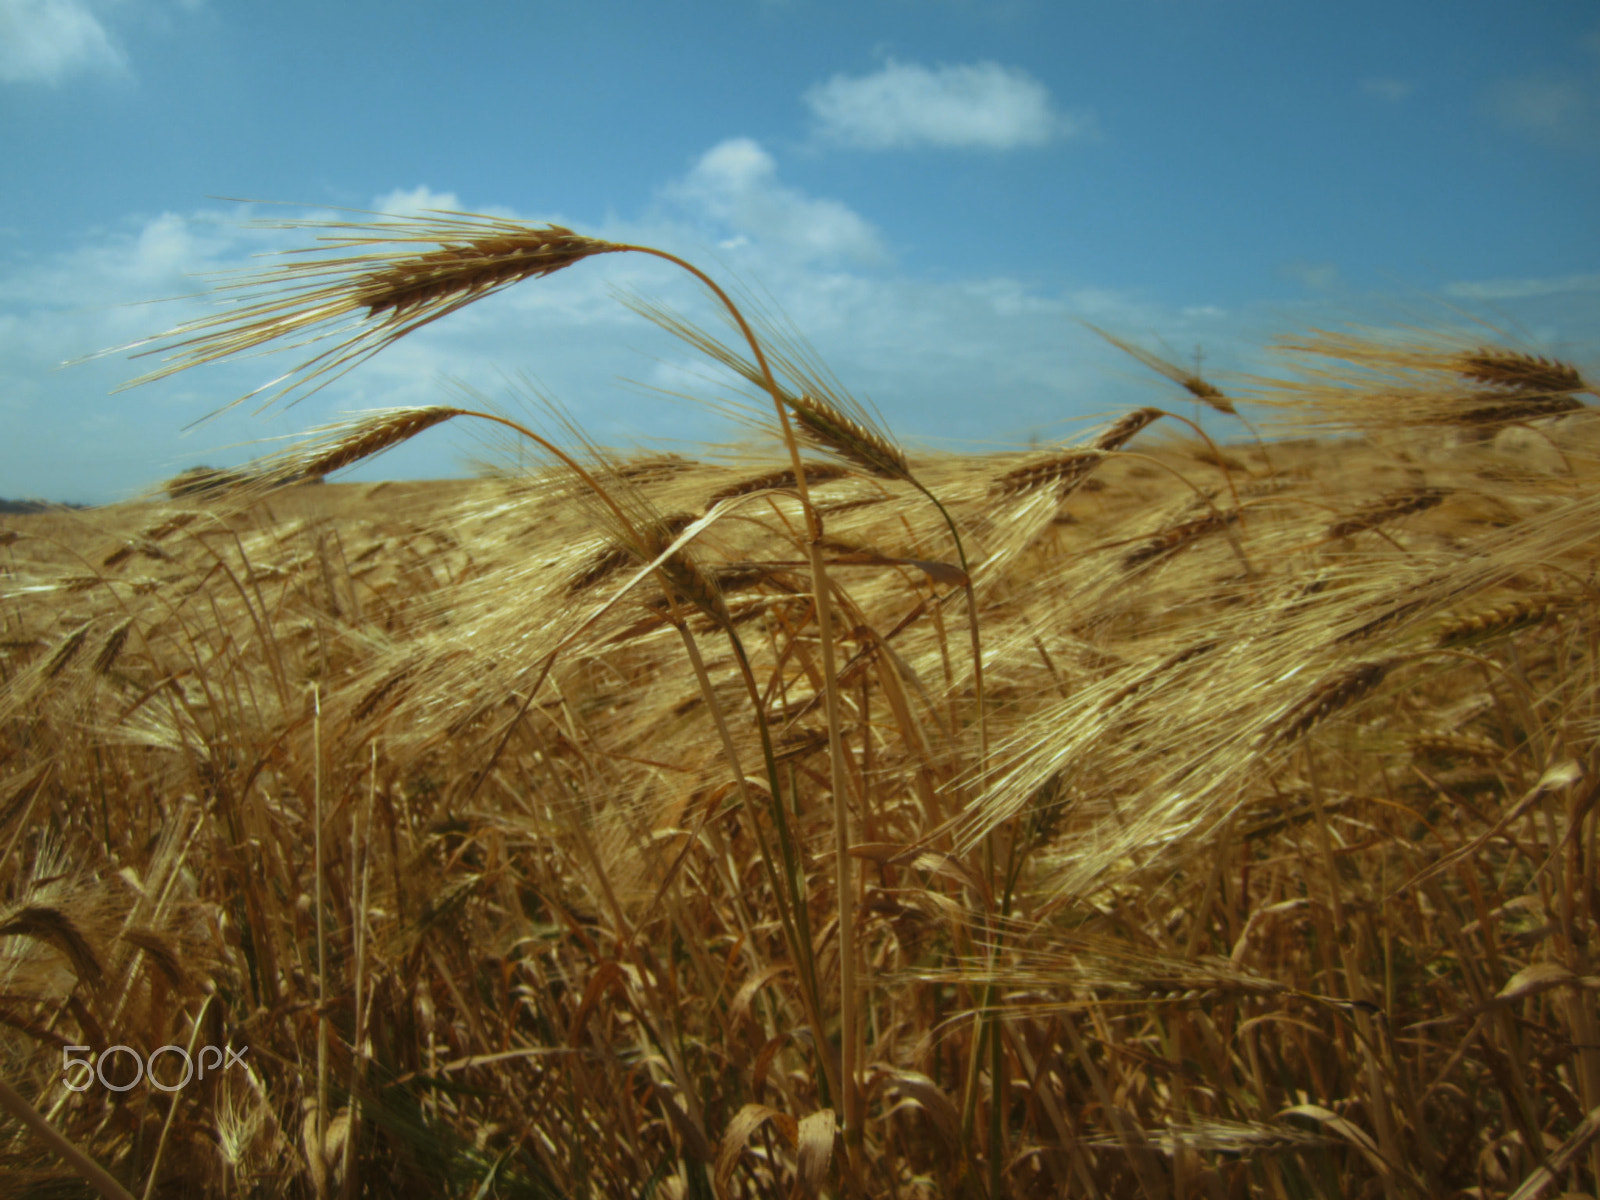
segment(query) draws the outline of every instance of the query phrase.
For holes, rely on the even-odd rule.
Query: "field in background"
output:
[[[983,654],[981,698],[970,649],[967,592],[947,525],[920,491],[834,456],[807,468],[833,587],[843,773],[831,771],[817,615],[790,459],[580,458],[649,536],[659,574],[566,469],[460,483],[301,486],[0,519],[0,1077],[136,1193],[179,1196],[706,1196],[1551,1197],[1600,1187],[1600,1020],[1596,1014],[1600,428],[1567,367],[1451,346],[1326,339],[1301,356],[1302,374],[1251,394],[1274,440],[1237,428],[1217,447],[1151,410],[1075,448],[909,460],[963,533]],[[62,1047],[249,1047],[241,1065],[174,1090],[65,1087]],[[11,1121],[0,1144],[10,1195],[78,1195],[66,1160]],[[858,1131],[843,1137],[840,972],[856,964]],[[837,893],[835,787],[843,780],[853,880]]]

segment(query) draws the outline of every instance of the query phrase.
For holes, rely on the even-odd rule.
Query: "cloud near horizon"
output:
[[[816,135],[823,141],[858,149],[895,149],[921,146],[999,150],[1041,146],[1057,139],[1092,134],[1095,122],[1087,112],[1056,112],[1047,87],[1024,70],[985,60],[974,64],[929,67],[890,59],[876,72],[855,78],[839,74],[807,90],[804,98],[814,117]]]
[[[287,369],[311,348],[211,364],[115,396],[108,393],[156,363],[112,353],[60,366],[214,311],[201,279],[261,267],[260,254],[306,244],[306,233],[251,226],[249,205],[129,218],[116,230],[86,236],[70,251],[0,263],[0,414],[14,435],[0,450],[0,495],[102,503],[132,495],[198,462],[229,467],[263,452],[260,438],[293,436],[357,409],[449,401],[453,380],[496,400],[506,398],[519,369],[533,371],[534,387],[565,403],[596,442],[618,446],[649,439],[727,440],[731,431],[710,408],[676,404],[622,382],[711,398],[747,392],[697,352],[651,326],[617,302],[618,291],[656,299],[704,328],[720,332],[721,318],[689,277],[651,258],[612,255],[488,299],[415,334],[294,407],[243,404],[185,434],[185,428]],[[855,394],[877,403],[902,438],[1017,439],[1074,417],[1118,407],[1119,393],[1093,365],[1117,361],[1071,319],[1077,315],[1139,335],[1152,329],[1191,340],[1216,320],[1166,312],[1127,294],[1089,289],[1052,295],[1005,275],[930,283],[884,265],[876,232],[840,201],[807,195],[783,183],[772,155],[747,138],[716,144],[660,190],[669,203],[628,222],[584,220],[580,214],[495,212],[530,222],[556,221],[610,239],[658,245],[682,254],[733,286],[768,291],[782,304],[781,324],[802,334]],[[460,472],[452,447],[473,436],[446,432],[418,439],[355,474],[359,478],[429,477]],[[374,198],[375,211],[474,206],[473,197],[411,186]],[[705,233],[737,235],[719,255]],[[337,214],[308,210],[295,216],[313,220]]]
[[[360,408],[450,402],[455,380],[497,401],[523,368],[601,444],[622,445],[653,439],[726,441],[731,431],[714,412],[618,384],[625,377],[668,392],[714,398],[749,391],[617,302],[618,292],[647,296],[719,334],[722,319],[690,278],[656,260],[630,255],[607,256],[490,298],[416,333],[295,407],[276,406],[260,417],[248,403],[184,436],[185,427],[292,366],[307,349],[212,364],[113,397],[107,393],[155,363],[112,354],[57,370],[62,362],[153,334],[214,309],[197,277],[262,267],[261,253],[307,245],[307,232],[251,226],[249,205],[132,217],[59,253],[0,259],[0,416],[13,434],[0,449],[0,494],[102,503],[130,495],[200,461],[227,467],[260,453],[263,437],[290,437]],[[1002,272],[932,280],[885,261],[877,232],[840,200],[807,194],[783,181],[776,158],[752,139],[729,139],[711,147],[657,191],[664,202],[625,221],[491,207],[493,214],[536,223],[554,221],[607,239],[654,245],[682,254],[728,284],[777,297],[785,325],[801,334],[854,395],[876,403],[900,438],[986,447],[1023,441],[1036,430],[1049,440],[1074,436],[1072,422],[1134,404],[1168,402],[1170,386],[1100,342],[1077,322],[1084,318],[1142,344],[1204,345],[1209,371],[1246,370],[1272,334],[1330,317],[1325,298],[1230,311],[1194,296],[1177,308],[1085,280],[1045,289]],[[1562,279],[1487,280],[1450,285],[1445,293],[1464,299],[1533,302],[1555,290],[1566,323],[1596,290],[1595,275]],[[356,473],[358,478],[438,477],[461,470],[452,446],[474,445],[472,432],[424,436]],[[371,202],[378,211],[481,207],[473,197],[416,186],[392,189]],[[303,219],[335,218],[333,211],[305,210]],[[155,306],[147,301],[177,294],[189,298]]]

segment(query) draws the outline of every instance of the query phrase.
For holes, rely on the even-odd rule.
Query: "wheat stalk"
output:
[[[66,1160],[78,1174],[107,1200],[134,1200],[132,1194],[88,1155],[64,1136],[2,1078],[0,1078],[0,1106],[59,1156]]]

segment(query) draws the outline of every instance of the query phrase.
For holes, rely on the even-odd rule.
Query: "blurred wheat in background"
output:
[[[1596,734],[1600,734],[1600,431],[1583,371],[1524,348],[1412,331],[1313,332],[1284,340],[1270,372],[1227,389],[1106,333],[1172,385],[1171,406],[1206,405],[1216,438],[1157,405],[1030,454],[924,454],[896,443],[798,346],[717,293],[730,313],[730,342],[642,302],[637,306],[745,380],[764,441],[695,458],[609,454],[556,417],[540,431],[473,400],[364,414],[213,486],[104,509],[0,518],[5,624],[0,697],[0,1076],[72,1153],[17,1125],[0,1145],[10,1195],[68,1195],[93,1162],[146,1196],[909,1197],[1551,1197],[1600,1187]],[[633,247],[455,213],[334,226],[317,256],[242,283],[238,306],[151,344],[170,371],[275,343],[332,341],[280,380],[285,392],[318,382],[487,293]],[[326,475],[448,421],[523,440],[545,466],[435,484],[317,484]],[[63,1047],[248,1046],[244,1063],[172,1092],[64,1087]]]

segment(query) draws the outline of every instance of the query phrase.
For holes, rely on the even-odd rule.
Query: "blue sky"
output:
[[[116,355],[60,366],[206,312],[204,292],[207,274],[266,264],[250,257],[304,242],[249,221],[327,215],[331,209],[461,209],[570,225],[582,233],[660,245],[773,300],[852,391],[876,404],[895,433],[913,444],[988,446],[1071,436],[1073,421],[1130,404],[1179,402],[1168,384],[1101,344],[1079,320],[1226,373],[1266,369],[1271,336],[1349,321],[1458,326],[1474,318],[1595,367],[1600,278],[1600,8],[1589,2],[1198,0],[688,0],[680,2],[224,4],[202,0],[0,0],[0,496],[102,502],[130,495],[189,465],[240,462],[280,438],[367,406],[441,402],[458,380],[503,400],[524,372],[603,442],[737,437],[720,416],[648,390],[719,394],[706,367],[615,300],[630,289],[711,321],[694,287],[656,262],[613,256],[522,286],[427,329],[299,405],[186,426],[294,364],[270,359],[215,365],[117,395],[107,393],[152,364]],[[445,475],[483,447],[439,430],[365,469],[369,475]]]

